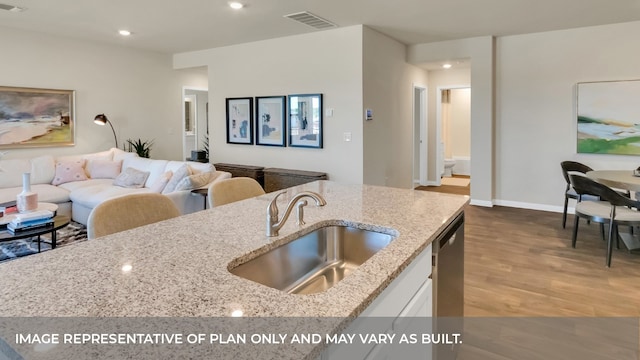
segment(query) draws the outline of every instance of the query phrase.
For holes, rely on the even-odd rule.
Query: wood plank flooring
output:
[[[418,190],[447,193],[462,195],[470,195],[470,185],[466,186],[442,185],[440,186],[419,186],[414,189]],[[468,180],[469,176],[459,175],[453,175],[454,178],[467,178]]]
[[[605,241],[601,240],[599,223],[588,225],[581,219],[576,249],[570,247],[574,216],[569,215],[566,230],[561,227],[562,213],[556,213],[504,207],[486,208],[468,205],[465,210],[465,301],[464,342],[456,354],[458,360],[557,359],[638,359],[638,319],[640,312],[640,253],[630,253],[624,249],[614,249],[611,269],[605,266]],[[428,191],[459,193],[459,189],[429,187]],[[585,317],[598,323],[585,322]]]
[[[601,238],[598,224],[587,225],[583,219],[579,228],[577,248],[571,248],[571,237],[573,217],[569,216],[566,229],[562,229],[561,222],[562,214],[522,209],[502,207],[487,208],[472,206],[466,207],[465,249],[465,316],[550,316],[577,317],[640,316],[640,254],[614,249],[611,269],[605,266],[605,242]]]

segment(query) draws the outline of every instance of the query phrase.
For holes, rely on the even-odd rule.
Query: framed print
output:
[[[288,101],[289,111],[289,120],[288,124],[289,130],[289,146],[296,147],[323,148],[323,126],[322,122],[323,118],[322,94],[301,94],[299,95],[289,95]]]
[[[620,155],[640,155],[640,103],[638,99],[640,95],[640,80],[623,81],[586,82],[577,84],[577,153],[615,154]]]
[[[71,146],[75,144],[75,90],[63,90],[9,87],[0,86],[0,149],[38,147]]]
[[[252,98],[226,98],[227,143],[240,144],[253,144],[253,110]]]
[[[286,146],[285,134],[286,132],[285,121],[286,107],[285,109],[286,96],[272,96],[268,97],[256,97],[256,145],[279,146]]]

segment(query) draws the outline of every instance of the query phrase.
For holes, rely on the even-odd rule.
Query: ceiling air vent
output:
[[[305,12],[301,12],[285,15],[284,17],[288,18],[306,25],[312,27],[316,29],[326,29],[336,27],[338,26],[320,17],[309,12],[303,11]]]
[[[25,8],[23,8],[11,5],[5,4],[0,4],[0,10],[2,10],[14,12],[21,12],[25,10]]]

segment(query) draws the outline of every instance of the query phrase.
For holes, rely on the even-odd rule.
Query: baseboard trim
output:
[[[471,199],[470,201],[470,205],[480,206],[485,207],[493,207],[494,205],[494,201],[479,200],[475,199]]]
[[[526,209],[544,211],[560,213],[564,212],[562,206],[545,205],[546,204],[530,203],[513,201],[503,200],[494,200],[494,204],[497,206],[501,206]],[[574,207],[568,207],[568,213],[573,214],[574,212]]]

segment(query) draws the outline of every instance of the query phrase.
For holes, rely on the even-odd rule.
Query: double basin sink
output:
[[[330,288],[343,279],[379,251],[384,248],[396,237],[392,234],[361,229],[356,227],[337,225],[329,225],[312,231],[229,270],[232,273],[243,278],[292,294],[309,294],[322,292]]]

